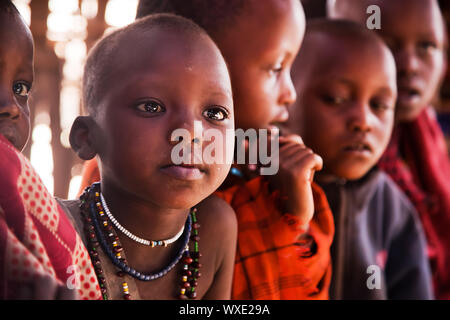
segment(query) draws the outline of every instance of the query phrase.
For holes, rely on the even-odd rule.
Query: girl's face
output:
[[[0,118],[0,134],[4,135],[20,152],[23,149],[28,139],[30,127],[28,98],[33,82],[33,40],[30,32],[18,14],[0,13]]]
[[[102,184],[112,183],[117,188],[163,207],[178,209],[192,207],[215,191],[225,179],[231,165],[234,136],[226,140],[226,130],[234,131],[233,103],[230,80],[225,63],[218,50],[208,38],[190,39],[164,31],[156,30],[143,41],[132,35],[124,41],[109,63],[114,68],[102,88],[106,89],[99,100],[95,117],[98,127],[95,133],[97,137],[96,147],[100,162]],[[172,149],[179,144],[173,140],[172,134],[177,129],[184,129],[195,141],[194,145],[200,145],[203,153],[207,147],[213,148],[213,142],[202,136],[207,129],[213,129],[222,135],[224,141],[215,141],[216,146],[222,146],[231,151],[227,159],[214,163],[193,164],[190,156],[191,164],[175,165]],[[182,143],[191,143],[184,136]],[[197,129],[193,122],[197,120]]]
[[[397,69],[398,98],[397,105],[397,117],[399,121],[410,121],[415,119],[426,106],[430,104],[437,92],[439,84],[444,72],[445,58],[444,46],[445,41],[444,24],[436,1],[413,0],[404,3],[400,1],[385,1],[381,9],[383,17],[382,28],[378,31],[393,52],[396,61]]]

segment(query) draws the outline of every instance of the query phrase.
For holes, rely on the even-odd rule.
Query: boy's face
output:
[[[236,126],[245,129],[253,128],[257,129],[266,128],[286,121],[288,117],[288,106],[294,102],[296,98],[290,75],[290,67],[299,49],[303,36],[305,23],[300,1],[296,0],[279,1],[275,0],[268,0],[247,4],[248,8],[223,32],[213,36],[216,42],[223,53],[229,67],[233,89],[236,117]]]
[[[17,14],[0,13],[0,117],[0,134],[4,135],[20,152],[23,148],[28,140],[30,126],[28,100],[28,96],[33,82],[33,42],[31,34],[27,27],[22,20]]]
[[[410,121],[415,119],[419,114],[432,100],[437,92],[440,81],[444,71],[445,63],[445,34],[443,21],[436,1],[410,0],[397,1],[387,0],[368,0],[363,3],[379,5],[381,12],[381,30],[378,30],[392,51],[397,65],[397,74],[398,96],[396,116],[399,121]],[[339,13],[341,17],[351,16],[360,22],[365,24],[368,15],[361,8],[352,13],[352,6],[348,6],[347,11]]]
[[[135,34],[128,35],[121,43],[110,64],[113,68],[105,82],[95,117],[98,127],[96,147],[100,160],[102,183],[110,183],[134,196],[167,208],[188,208],[198,203],[216,190],[224,180],[229,170],[232,158],[232,152],[228,164],[202,164],[194,166],[174,166],[171,155],[172,149],[177,142],[171,142],[171,136],[175,129],[187,129],[193,137],[201,140],[203,150],[212,143],[194,134],[194,121],[201,121],[203,130],[195,133],[203,134],[205,129],[217,129],[225,138],[225,130],[234,130],[233,104],[230,80],[225,63],[211,40],[204,38],[194,40],[165,31],[151,29],[150,36],[145,38]],[[233,136],[224,142],[232,145],[227,148],[233,150]]]
[[[386,147],[390,138],[394,120],[394,110],[396,95],[395,62],[387,49],[378,44],[365,45],[360,41],[341,40],[319,34],[312,34],[307,44],[308,48],[301,52],[293,67],[293,78],[299,99],[293,106],[292,116],[289,120],[290,129],[301,135],[306,145],[323,158],[324,163],[323,170],[318,174],[352,180],[363,177],[376,163]]]

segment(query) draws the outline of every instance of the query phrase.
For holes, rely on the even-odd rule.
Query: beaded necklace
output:
[[[128,230],[119,223],[112,214],[109,209],[105,199],[104,200],[103,194],[100,193],[100,197],[101,203],[105,212],[109,219],[114,225],[118,230],[134,241],[144,245],[151,246],[151,247],[162,246],[166,247],[170,244],[176,242],[183,233],[185,226],[183,226],[179,232],[173,237],[169,239],[161,240],[149,240],[143,239],[135,235]]]
[[[197,280],[201,276],[199,269],[201,266],[199,260],[201,256],[198,245],[199,238],[198,233],[199,226],[196,216],[197,208],[192,208],[184,227],[182,237],[183,241],[183,245],[172,262],[170,262],[168,266],[153,274],[144,274],[128,266],[127,261],[122,256],[123,249],[120,243],[112,222],[105,212],[101,200],[100,183],[94,183],[91,187],[87,187],[80,199],[81,201],[80,208],[85,220],[85,226],[88,242],[88,249],[99,283],[104,301],[108,299],[105,276],[104,276],[99,257],[98,252],[100,246],[112,262],[118,269],[117,276],[123,277],[127,274],[141,281],[151,281],[159,278],[165,275],[176,266],[181,259],[183,266],[181,286],[178,298],[183,299],[195,299],[197,295],[196,288],[198,284]],[[127,282],[122,281],[123,298],[127,300],[131,299]],[[189,252],[189,241],[193,242],[193,250]]]

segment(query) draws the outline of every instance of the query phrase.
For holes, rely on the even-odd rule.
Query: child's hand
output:
[[[59,283],[53,278],[49,276],[43,276],[38,278],[33,282],[26,282],[17,284],[18,289],[14,298],[18,300],[75,300],[79,299],[77,290],[73,289],[70,289],[66,286]]]
[[[300,136],[297,135],[279,136],[280,147],[279,152],[279,170],[277,174],[273,176],[269,176],[271,187],[280,191],[282,210],[287,213],[293,214],[299,218],[303,226],[307,226],[314,214],[314,204],[311,184],[316,170],[322,170],[323,161],[321,157],[305,146]]]

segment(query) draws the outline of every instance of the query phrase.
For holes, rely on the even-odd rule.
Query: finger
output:
[[[304,145],[303,139],[299,136],[299,135],[291,134],[286,136],[282,136],[278,139],[280,140],[280,144],[283,144],[288,142],[292,142],[297,144]]]
[[[312,182],[314,175],[315,171],[321,171],[323,164],[323,162],[321,157],[313,153],[309,155],[300,157],[288,163],[285,163],[286,166],[292,168],[297,168],[298,171],[301,172],[305,180]]]
[[[314,153],[313,153],[306,155],[301,158],[298,159],[298,164],[308,169],[313,170],[319,171],[322,169],[323,165],[323,159],[318,155]]]
[[[280,157],[286,165],[291,165],[299,161],[305,157],[306,157],[311,155],[315,153],[309,148],[303,147],[301,147],[297,144],[290,148],[287,148],[283,151],[280,150]]]

